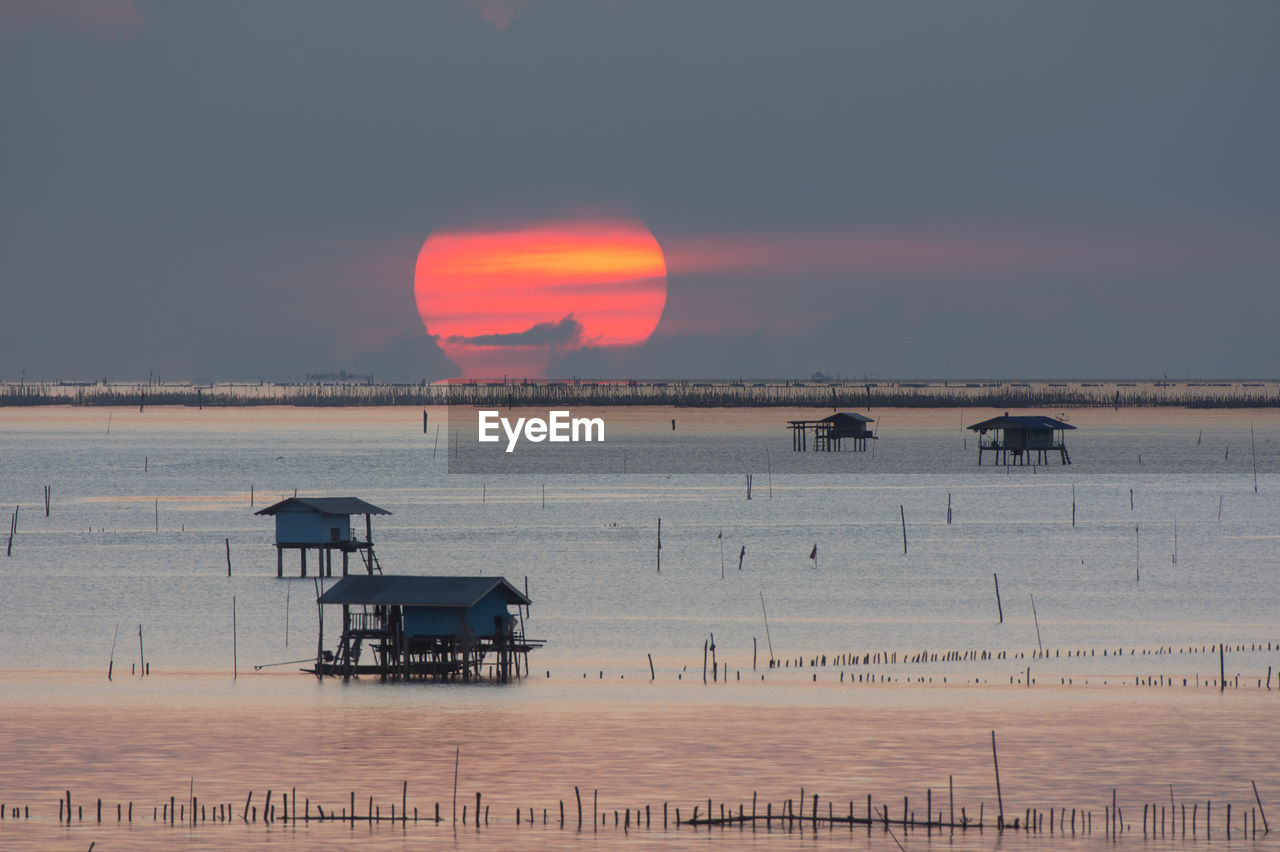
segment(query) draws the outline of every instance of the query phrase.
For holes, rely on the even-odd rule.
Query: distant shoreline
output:
[[[1107,407],[1280,408],[1280,381],[1123,381],[1048,381],[942,380],[920,381],[744,381],[638,380],[617,382],[570,380],[398,384],[365,382],[271,383],[267,382],[147,383],[0,382],[0,407],[59,405],[120,407],[173,406],[201,407],[290,406],[440,406],[451,405],[509,407],[610,406],[667,406],[693,408],[787,407],[792,408],[1092,408]]]

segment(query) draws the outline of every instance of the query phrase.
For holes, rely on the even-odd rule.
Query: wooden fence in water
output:
[[[1001,409],[1107,407],[1180,407],[1201,408],[1280,407],[1280,386],[1272,382],[952,382],[816,382],[787,380],[762,382],[623,381],[508,381],[501,382],[335,383],[222,382],[205,384],[147,382],[135,383],[0,382],[0,406],[74,405],[123,407],[164,405],[204,407],[283,405],[298,406],[424,406],[455,405],[508,408],[513,407],[581,406],[767,407],[872,409],[888,407]]]
[[[596,832],[610,826],[623,830],[737,829],[797,831],[860,827],[889,834],[902,833],[1008,832],[1052,836],[1091,836],[1095,829],[1093,808],[1059,805],[1024,807],[1020,813],[1005,813],[1000,792],[993,731],[993,752],[998,802],[990,815],[981,801],[975,815],[956,803],[950,777],[945,801],[926,788],[923,810],[917,814],[904,794],[900,811],[868,794],[864,799],[832,800],[800,789],[799,798],[762,802],[754,791],[749,809],[745,802],[733,806],[707,798],[686,809],[662,801],[659,822],[653,805],[601,809],[598,790],[593,790],[588,821],[580,788],[574,787],[574,809],[567,812],[563,797],[553,807],[515,806],[511,822],[492,814],[481,792],[474,793],[474,807],[464,802],[459,812],[456,790],[445,815],[438,800],[424,813],[410,806],[407,781],[402,782],[399,805],[350,792],[347,800],[337,805],[304,799],[300,815],[296,787],[281,795],[277,805],[269,789],[259,809],[250,790],[242,806],[228,802],[206,803],[194,795],[194,778],[189,793],[135,808],[135,802],[119,803],[105,807],[101,797],[91,806],[90,823],[101,826],[130,824],[145,821],[148,808],[152,823],[193,828],[210,823],[239,823],[245,825],[369,824],[374,825],[444,824],[483,827],[495,824]],[[1270,829],[1256,783],[1251,781],[1252,800],[1242,806],[1219,802],[1216,823],[1212,801],[1198,802],[1176,802],[1171,787],[1169,803],[1143,802],[1141,823],[1126,821],[1116,788],[1110,790],[1110,802],[1098,805],[1098,831],[1109,839],[1139,832],[1144,839],[1176,838],[1183,839],[1258,839],[1260,816],[1264,838]],[[68,791],[58,801],[58,824],[84,824],[84,809]],[[0,803],[0,824],[31,821],[31,806]],[[1138,802],[1129,802],[1133,815]]]

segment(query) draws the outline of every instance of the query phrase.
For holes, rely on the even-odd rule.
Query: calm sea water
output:
[[[503,821],[481,831],[355,829],[361,846],[398,849],[426,841],[481,847],[705,844],[707,833],[614,830],[585,837],[514,825],[514,807],[553,808],[578,787],[604,790],[609,809],[727,799],[781,801],[806,789],[839,799],[936,795],[954,775],[958,801],[991,809],[990,731],[997,728],[1018,806],[1101,808],[1115,785],[1134,802],[1203,799],[1253,801],[1248,779],[1280,792],[1274,737],[1280,649],[1280,417],[1271,412],[1073,411],[1072,466],[978,470],[972,435],[960,428],[989,412],[878,411],[882,438],[872,453],[771,461],[791,454],[784,421],[808,411],[611,411],[611,453],[666,439],[673,416],[688,447],[742,454],[742,474],[602,474],[448,475],[449,432],[423,434],[420,409],[263,409],[0,409],[0,517],[21,506],[0,609],[1,799],[30,805],[40,819],[0,825],[0,839],[13,848],[63,848],[71,840],[132,848],[351,845],[353,832],[329,826],[282,830],[57,827],[56,799],[67,788],[109,801],[166,802],[193,779],[208,801],[242,801],[248,789],[287,788],[340,808],[353,787],[390,805],[408,779],[414,807],[449,799],[455,746],[463,749],[461,790],[482,790]],[[525,630],[548,645],[531,656],[532,677],[512,687],[318,683],[285,663],[316,655],[316,580],[276,579],[272,521],[253,512],[295,492],[311,496],[357,495],[395,514],[373,519],[378,555],[386,573],[503,574],[534,599]],[[713,638],[728,680],[702,686],[703,647]],[[725,842],[791,849],[797,836],[748,832]],[[1097,844],[1093,839],[1006,838],[1002,844]],[[883,833],[861,831],[851,845],[896,849]],[[1218,693],[1218,642],[1227,643],[1228,692]],[[949,651],[990,652],[991,659],[947,661]],[[151,678],[129,677],[142,652]],[[846,662],[879,651],[897,662]]]

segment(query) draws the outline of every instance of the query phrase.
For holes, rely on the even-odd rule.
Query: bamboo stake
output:
[[[767,608],[766,610],[762,590],[760,596],[766,631],[766,635],[770,658],[770,665],[772,666],[774,656],[771,642],[771,638],[767,618]]]
[[[1256,781],[1251,781],[1256,800],[1258,804],[1258,809],[1262,817],[1264,825],[1264,834],[1269,834],[1269,826],[1257,788]]]
[[[111,681],[112,677],[113,664],[114,660],[114,652],[118,638],[118,631],[119,625],[117,621],[113,638],[113,642],[109,661],[108,676],[108,680]]]
[[[661,538],[661,519],[659,516],[657,523],[657,545],[656,550],[657,568],[657,572],[661,573],[661,551],[662,547]]]
[[[723,543],[723,529],[721,528],[718,533],[717,538],[719,545],[721,568],[721,579],[725,579],[725,567]]]
[[[1044,656],[1044,650],[1042,645],[1040,632],[1038,624],[1038,616],[1036,612],[1036,608],[1034,602],[1034,595],[1030,593],[1029,594],[1033,611],[1033,618],[1035,622],[1035,626],[1037,635],[1037,639],[1040,655]]]
[[[457,790],[458,770],[460,759],[460,744],[456,746],[455,759],[455,768],[453,782],[453,795],[452,799],[453,807],[453,822],[456,826],[457,820]]]
[[[993,764],[995,771],[995,777],[997,790],[998,804],[998,826],[1002,828],[1004,820],[1002,797],[998,769],[998,761],[996,749],[996,739],[994,730],[991,731],[993,758]]]
[[[1258,493],[1257,468],[1256,459],[1256,446],[1254,434],[1254,424],[1251,422],[1250,428],[1251,438],[1252,461],[1253,473],[1253,481],[1255,494]]]
[[[900,503],[900,514],[902,527],[903,545],[903,551],[904,555],[907,555],[907,534],[905,524],[905,511],[904,506]]]
[[[999,616],[999,623],[1003,624],[1003,616],[998,584],[998,574],[993,571],[993,575],[995,586],[995,591]]]

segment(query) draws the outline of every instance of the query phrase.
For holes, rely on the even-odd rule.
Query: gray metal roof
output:
[[[495,589],[499,589],[508,604],[530,605],[531,601],[502,577],[462,576],[434,576],[352,575],[343,578],[321,596],[320,602],[324,604],[433,606],[457,608],[467,608],[473,606]]]
[[[255,515],[274,515],[282,511],[309,510],[324,514],[339,515],[366,514],[373,515],[388,515],[392,513],[355,497],[334,497],[320,498],[292,497],[256,512]]]
[[[838,422],[844,420],[852,420],[864,423],[874,422],[873,418],[871,418],[856,412],[838,412],[827,417],[823,418],[821,422]]]
[[[966,427],[970,430],[982,432],[999,429],[1042,429],[1057,430],[1076,429],[1077,427],[1054,418],[1041,415],[1033,415],[1011,416],[1006,414]]]

